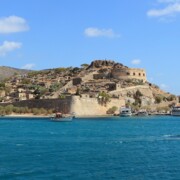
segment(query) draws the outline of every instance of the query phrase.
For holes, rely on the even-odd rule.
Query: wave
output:
[[[23,146],[25,144],[16,144],[16,146]]]

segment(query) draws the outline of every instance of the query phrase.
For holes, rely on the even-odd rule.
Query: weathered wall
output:
[[[102,115],[106,115],[106,111],[110,108],[114,106],[116,106],[119,108],[125,105],[125,100],[123,99],[111,99],[111,101],[107,103],[107,106],[100,105],[97,100],[97,98],[82,97],[78,96],[74,96],[64,99],[51,99],[31,100],[26,100],[18,102],[14,102],[13,105],[17,107],[39,108],[52,109],[54,109],[63,113],[70,113],[74,112],[77,116],[91,116]],[[0,105],[4,106],[9,105],[8,103],[1,103]]]
[[[53,109],[55,109],[53,110],[59,111],[63,113],[68,113],[70,112],[71,102],[71,97],[69,97],[65,99],[43,99],[37,100],[39,99],[27,100],[21,101],[12,103],[14,106],[19,107],[37,108]],[[9,105],[10,103],[9,104],[7,103],[1,103],[0,105],[3,106]]]
[[[78,116],[87,116],[106,115],[106,111],[110,108],[114,106],[117,106],[119,108],[125,105],[125,100],[123,99],[111,99],[111,101],[106,104],[108,105],[104,106],[99,104],[97,100],[97,98],[85,98],[77,96],[73,96],[72,100],[71,109],[71,113],[73,113],[73,112]]]
[[[123,88],[119,88],[118,90],[110,91],[109,94],[114,95],[126,96],[128,92],[132,92],[134,94],[137,90],[141,90],[139,91],[145,96],[150,98],[154,98],[153,97],[152,91],[148,85],[137,85],[139,86],[134,86]]]
[[[144,69],[128,68],[116,68],[112,70],[112,76],[117,79],[136,79],[143,80],[144,83],[147,79],[146,78],[146,73]]]
[[[123,97],[125,97],[125,101],[128,102],[133,103],[135,101],[133,97],[133,93],[134,95],[137,91],[138,90],[142,93],[143,97],[141,97],[142,106],[146,106],[149,105],[154,104],[154,97],[152,91],[148,85],[138,85],[140,86],[135,86],[124,88],[119,88],[118,90],[112,91],[109,93],[112,95]],[[131,96],[127,96],[127,94],[132,94]]]

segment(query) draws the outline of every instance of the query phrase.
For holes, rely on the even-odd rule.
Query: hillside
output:
[[[32,71],[30,72],[6,67],[2,67],[0,72],[9,76],[16,73],[21,74],[27,74],[22,76],[15,75],[5,82],[0,84],[0,100],[4,103],[11,103],[24,100],[43,99],[54,99],[58,98],[63,99],[68,96],[78,96],[84,99],[94,98],[100,106],[106,107],[109,102],[118,101],[124,102],[124,105],[131,106],[135,110],[143,108],[151,110],[157,110],[167,111],[176,101],[176,96],[163,91],[157,86],[147,82],[146,76],[146,72],[144,69],[130,68],[120,63],[110,60],[94,60],[90,65],[86,64],[81,65],[81,67],[71,67],[65,68],[63,67],[38,71]],[[80,99],[78,101],[82,103]]]
[[[28,70],[27,70],[15,68],[4,66],[0,66],[0,79],[1,81],[7,78],[9,78],[15,74],[24,75],[22,74],[26,74],[30,71]]]

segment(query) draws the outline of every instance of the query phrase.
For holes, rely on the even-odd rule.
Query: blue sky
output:
[[[180,5],[180,0],[86,0],[0,0],[0,65],[38,70],[58,67],[79,66],[84,63],[89,63],[93,60],[98,59],[109,59],[114,60],[130,67],[145,68],[147,72],[147,76],[149,81],[156,84],[166,91],[180,95],[180,84],[178,80],[180,76]]]

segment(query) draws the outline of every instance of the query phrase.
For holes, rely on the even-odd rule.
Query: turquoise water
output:
[[[0,179],[23,179],[57,179],[88,180],[92,179],[103,180],[107,179],[144,180],[152,179],[155,180],[176,180],[180,179],[180,117],[173,117],[167,116],[165,117],[131,118],[105,118],[83,119],[76,119],[72,122],[52,122],[47,119],[0,119]]]

